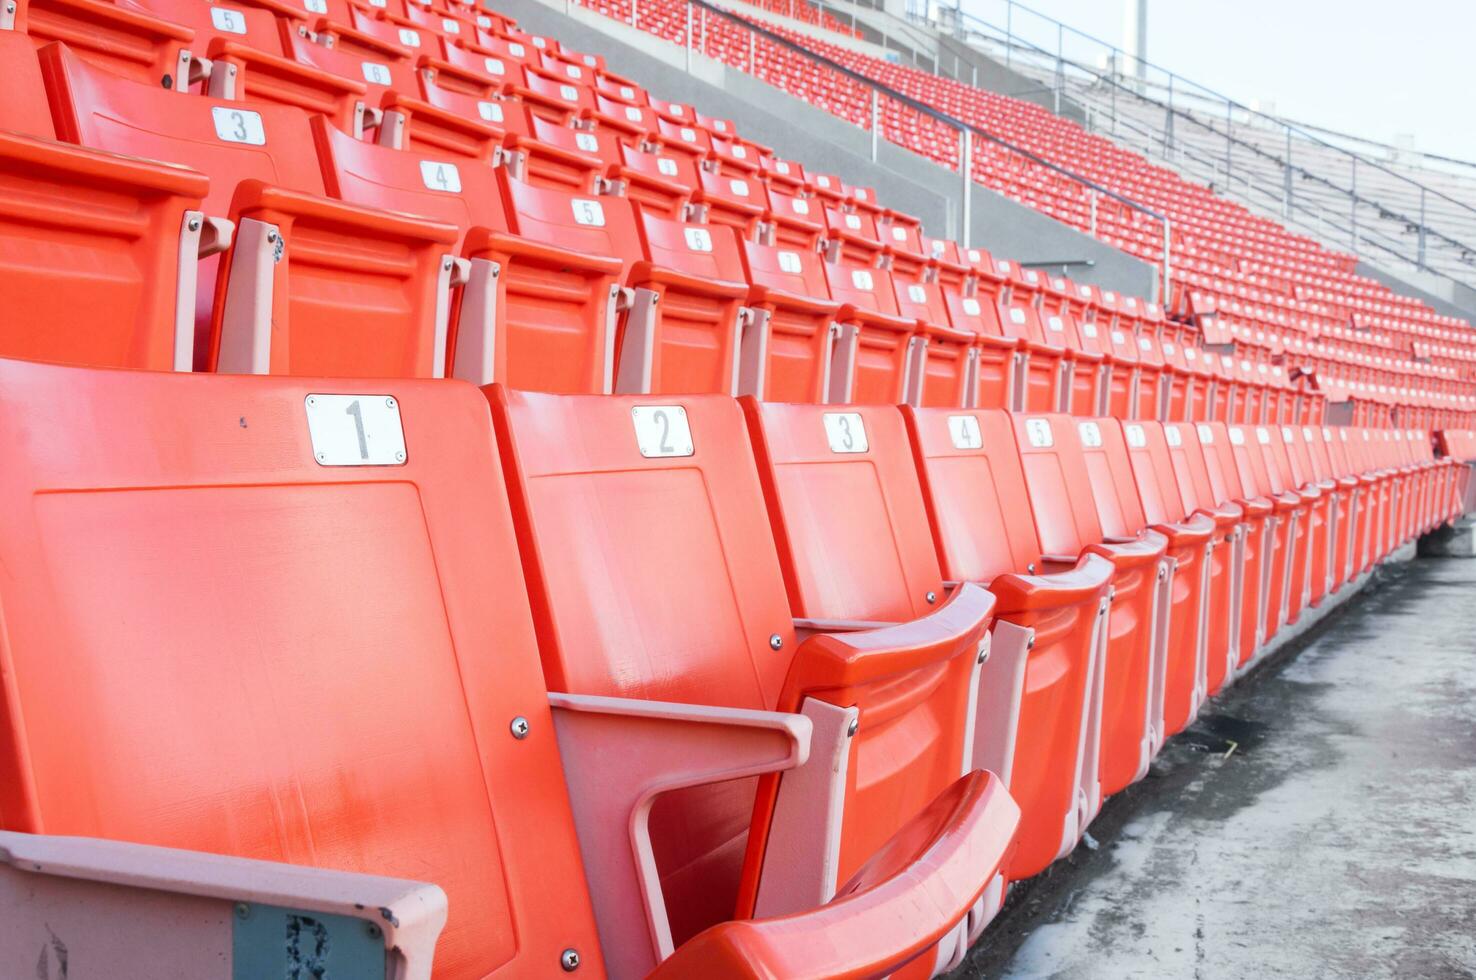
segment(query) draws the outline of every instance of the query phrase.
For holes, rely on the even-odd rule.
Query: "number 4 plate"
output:
[[[322,466],[384,466],[403,465],[407,459],[399,406],[395,397],[382,394],[345,395],[331,394],[309,394],[304,401],[314,458]]]

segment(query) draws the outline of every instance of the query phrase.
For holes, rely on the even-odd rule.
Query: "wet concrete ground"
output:
[[[1476,560],[1422,559],[1380,570],[1366,591],[1205,707],[1196,723],[1169,744],[1144,780],[1107,803],[1090,830],[1096,849],[1086,845],[1036,879],[1017,885],[1005,908],[955,978],[1191,978],[1222,980],[1285,978],[1476,978]]]

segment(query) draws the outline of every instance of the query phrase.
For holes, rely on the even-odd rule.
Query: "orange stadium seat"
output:
[[[1016,670],[1021,648],[1029,651],[1020,703],[1012,704],[1013,684],[1001,683],[988,690],[994,711],[1019,714],[1014,738],[1005,745],[978,746],[974,760],[1005,777],[1023,812],[1018,849],[1007,873],[1012,880],[1033,876],[1074,847],[1083,831],[1083,808],[1096,777],[1099,721],[1092,712],[1099,701],[1093,688],[1102,659],[1113,566],[1106,557],[1088,552],[1058,573],[1036,574],[1046,565],[1034,522],[1019,520],[1035,506],[1014,440],[1012,416],[1001,410],[916,409],[904,407],[941,569],[946,581],[980,583],[996,595],[994,643],[1004,660],[999,670]]]
[[[577,794],[598,795],[623,815],[593,841],[572,804],[561,761],[584,760],[589,718],[628,718],[625,764],[660,761],[662,744],[688,746],[669,771],[721,780],[743,765],[783,769],[804,758],[813,728],[803,715],[719,711],[694,705],[548,695],[486,401],[471,387],[401,379],[354,382],[108,371],[0,361],[0,443],[10,464],[0,474],[0,560],[10,568],[67,558],[52,576],[4,577],[6,703],[31,708],[65,698],[78,713],[11,712],[3,722],[6,742],[23,748],[4,757],[0,898],[19,912],[0,939],[0,963],[30,962],[47,929],[80,938],[120,976],[197,975],[225,955],[236,973],[400,971],[450,980],[586,969],[618,973],[635,961],[659,977],[752,977],[759,968],[830,975],[916,974],[974,907],[1009,845],[1018,811],[996,779],[977,771],[949,784],[830,893],[782,916],[717,924],[674,952],[645,929],[623,934],[607,914],[610,894],[635,895],[646,883],[629,830],[650,807],[639,792],[616,802],[588,768],[568,767]],[[50,450],[112,418],[106,450],[77,456]],[[709,731],[725,731],[732,754],[713,754]],[[109,778],[123,771],[176,774],[155,780]],[[304,940],[294,951],[282,945],[283,930]],[[238,436],[220,439],[221,416]]]
[[[962,734],[916,745],[904,778],[872,781],[857,778],[894,754],[893,711],[962,721],[991,605],[983,591],[967,590],[937,614],[896,626],[808,635],[793,618],[741,410],[725,396],[692,396],[675,403],[646,398],[541,395],[489,388],[507,466],[549,685],[571,705],[569,726],[599,740],[580,747],[561,737],[566,766],[576,774],[666,790],[652,809],[642,863],[652,869],[644,890],[602,907],[598,879],[626,858],[592,857],[599,845],[622,855],[634,829],[607,809],[607,793],[575,791],[573,801],[604,931],[618,920],[621,936],[654,933],[660,946],[678,943],[735,914],[788,914],[821,904],[874,856],[894,833],[953,785],[964,763]],[[732,754],[718,782],[660,772],[618,745],[644,727],[610,700],[632,698],[701,706],[710,726],[691,737],[735,753],[756,728],[813,729],[808,761],[791,778]],[[990,814],[997,849],[978,865],[980,895],[1007,856],[1018,812],[1002,785]],[[648,965],[648,954],[637,946],[614,953],[608,940],[605,953],[623,976]],[[896,685],[931,678],[910,707],[895,700]],[[958,938],[939,946],[937,957],[951,960]],[[669,747],[680,759],[682,740],[673,732]],[[612,566],[639,573],[609,577]]]
[[[219,262],[200,266],[195,367],[231,373],[441,376],[445,366],[450,287],[459,271],[452,255],[456,230],[441,223],[346,204],[324,197],[324,183],[307,117],[289,108],[176,94],[108,75],[56,44],[40,53],[61,138],[91,147],[191,165],[212,176],[204,211],[235,223],[235,241]]]

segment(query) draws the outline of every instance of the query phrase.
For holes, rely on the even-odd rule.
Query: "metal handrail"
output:
[[[1228,145],[1238,146],[1284,169],[1288,174],[1318,183],[1347,198],[1354,209],[1361,205],[1378,210],[1380,218],[1397,220],[1418,232],[1422,238],[1432,237],[1466,254],[1476,254],[1476,248],[1430,225],[1426,219],[1410,217],[1373,198],[1358,194],[1355,187],[1342,187],[1332,180],[1270,152],[1255,144],[1234,137],[1229,128],[1222,130],[1184,110],[1146,95],[1134,86],[1123,84],[1115,74],[1107,75],[1078,61],[1070,61],[1020,36],[1006,34],[1005,43],[1010,47],[1018,47],[1057,62],[1058,79],[1062,68],[1068,66],[1150,105],[1172,117],[1184,119],[1225,139]],[[1419,189],[1422,193],[1441,198],[1475,214],[1476,210],[1451,197],[1369,160],[1368,166]],[[1384,246],[1379,246],[1385,251],[1423,271],[1432,273],[1454,282],[1461,282],[1441,270],[1426,265],[1422,245],[1414,258]],[[1205,88],[1229,110],[1237,108],[1272,121],[1288,133],[1303,131],[1256,110],[1250,110]],[[1366,158],[1307,135],[1308,140],[1349,157],[1354,167]],[[997,33],[1009,31],[969,14],[963,16]],[[1103,46],[1108,43],[1072,28],[1067,29]],[[1114,65],[1121,50],[1109,45],[1114,53]],[[994,41],[999,39],[982,32],[975,32]],[[1021,4],[1012,4],[1033,13],[1033,9]],[[1352,237],[1355,254],[1358,239],[1355,233]],[[1173,146],[1169,138],[1165,138],[1165,146]],[[1353,231],[1357,231],[1356,223],[1352,223]],[[1227,180],[1230,169],[1227,164]]]
[[[968,246],[967,187],[972,181],[969,139],[980,137],[1036,165],[1065,177],[1089,190],[1094,195],[1108,198],[1161,224],[1164,230],[1162,298],[1168,298],[1171,266],[1170,221],[1168,216],[1068,168],[1057,164],[984,129],[975,123],[960,119],[877,81],[834,60],[811,50],[734,12],[706,0],[687,0],[688,4],[722,17],[754,35],[799,55],[910,109],[944,124],[964,135],[960,164],[961,175],[965,181],[965,219],[960,243]],[[878,130],[878,120],[873,95],[873,134]],[[1094,213],[1096,202],[1093,197],[1092,204]]]
[[[1334,151],[1357,159],[1359,164],[1383,171],[1475,214],[1476,207],[1449,196],[1414,179],[1386,168],[1377,161],[1328,142],[1285,120],[1245,105],[1207,86],[1186,78],[1141,57],[1133,56],[1132,60],[1177,82],[1183,82],[1208,95],[1214,100],[1246,115],[1253,115]],[[1119,63],[1119,57],[1126,54],[1119,46],[1071,26],[1016,0],[1003,0],[1008,13],[1012,8],[1017,8],[1050,23],[1063,33],[1069,33],[1108,49],[1113,54],[1113,64]],[[1000,31],[999,26],[956,6],[951,9],[959,22],[974,21]]]

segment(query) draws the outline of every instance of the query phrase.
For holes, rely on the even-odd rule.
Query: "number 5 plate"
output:
[[[392,396],[384,394],[343,395],[335,394],[309,394],[304,401],[314,458],[322,466],[383,466],[404,465],[407,457],[398,401]]]

